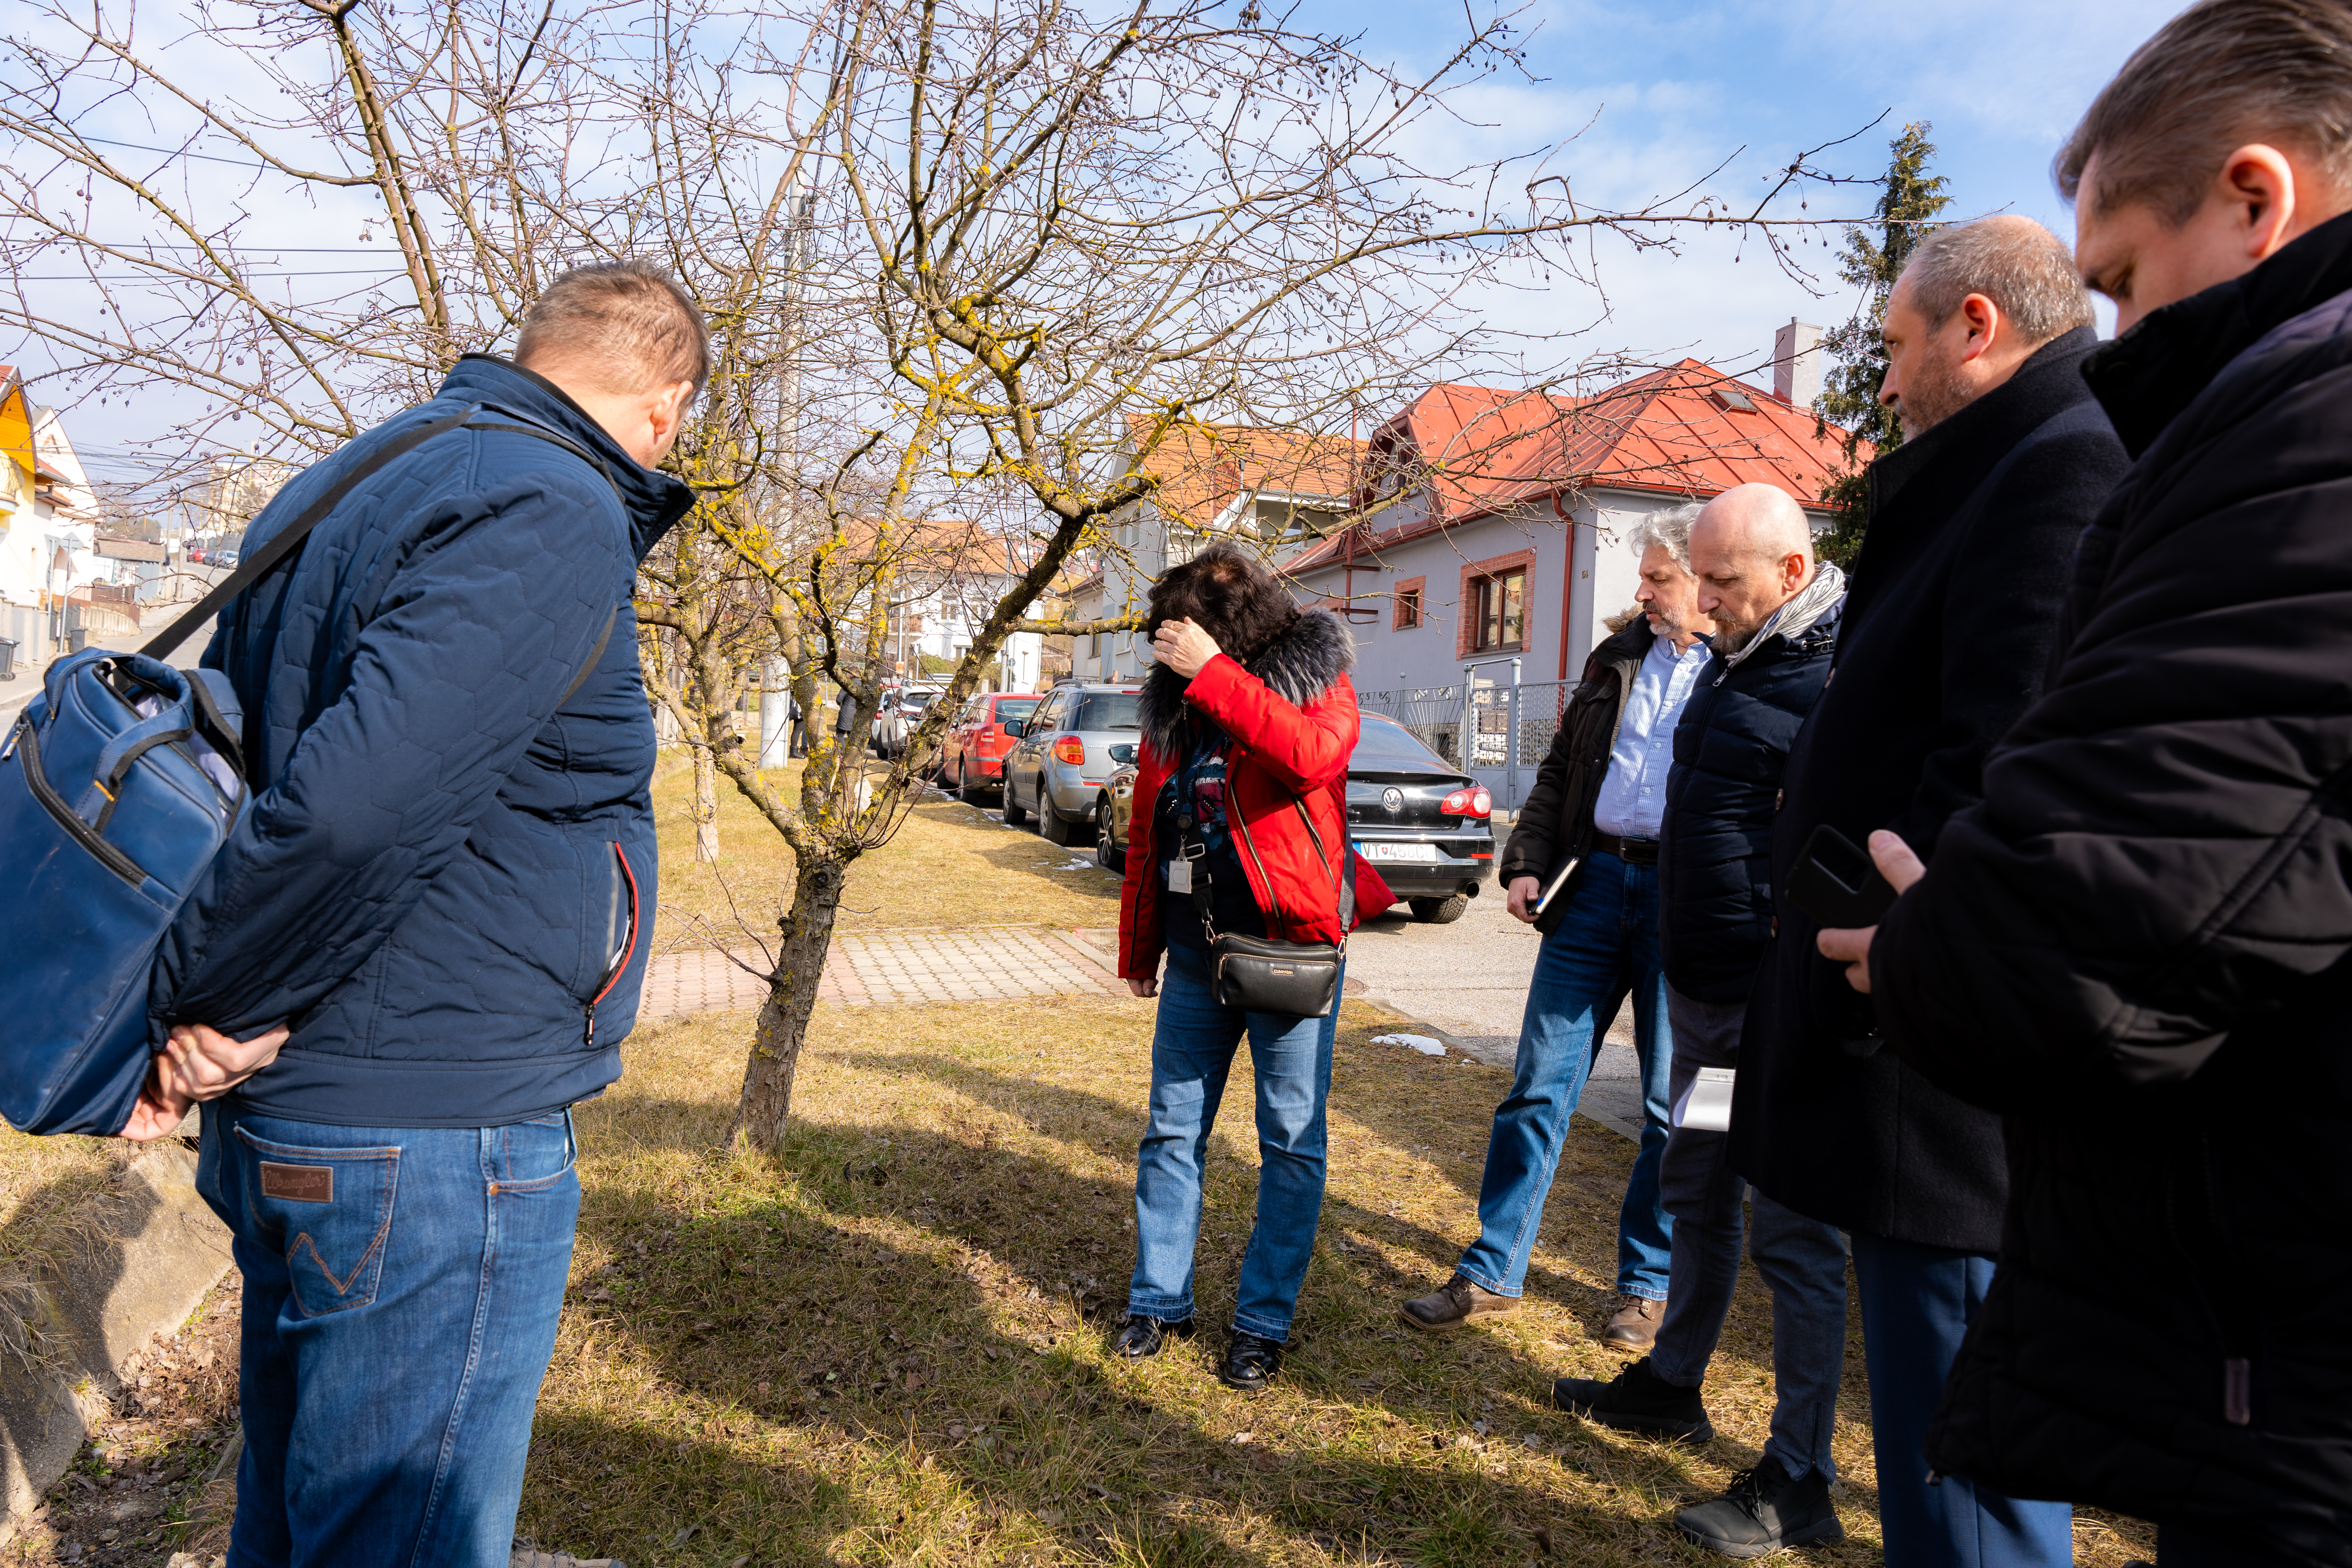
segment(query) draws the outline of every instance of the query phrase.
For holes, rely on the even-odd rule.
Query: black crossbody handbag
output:
[[[1311,943],[1220,932],[1214,929],[1207,879],[1194,878],[1191,896],[1209,942],[1212,990],[1221,1004],[1244,1010],[1315,1018],[1329,1015],[1338,1001],[1346,931],[1353,904],[1352,879],[1336,876],[1302,799],[1293,800],[1328,879],[1337,889],[1342,940],[1339,944]],[[1271,890],[1271,884],[1243,817],[1228,795],[1228,819]],[[1276,912],[1274,919],[1286,932],[1289,924]]]

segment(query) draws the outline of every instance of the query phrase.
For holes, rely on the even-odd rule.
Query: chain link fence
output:
[[[1500,806],[1515,812],[1530,788],[1562,722],[1574,684],[1559,682],[1512,683],[1479,680],[1465,685],[1359,691],[1360,709],[1391,719],[1412,732],[1441,758],[1486,784]]]

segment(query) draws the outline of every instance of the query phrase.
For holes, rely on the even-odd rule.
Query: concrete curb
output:
[[[32,1371],[12,1361],[0,1367],[0,1506],[5,1506],[0,1542],[14,1537],[19,1522],[65,1471],[121,1386],[114,1369],[152,1336],[184,1322],[232,1265],[229,1234],[194,1190],[195,1155],[184,1142],[173,1138],[141,1154],[124,1170],[116,1189],[128,1208],[110,1242],[72,1261],[40,1288],[38,1325],[53,1350],[48,1364]]]

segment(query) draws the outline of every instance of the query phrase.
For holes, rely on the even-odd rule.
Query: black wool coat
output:
[[[1779,1202],[1848,1230],[1983,1254],[1997,1250],[2008,1181],[2000,1118],[1949,1093],[1885,1049],[1870,1004],[1815,947],[1816,926],[1783,890],[1816,824],[1829,823],[1859,847],[1874,829],[1892,826],[1924,858],[1933,855],[1950,815],[1978,799],[1985,754],[2038,693],[2048,670],[2075,542],[2128,464],[2125,453],[2079,372],[2097,341],[2087,328],[2046,343],[2004,384],[1871,466],[1866,539],[1854,568],[1830,682],[1790,750],[1771,852],[1778,931],[1751,994],[1729,1136],[1732,1166]]]
[[[1661,957],[1665,978],[1685,997],[1727,1004],[1747,998],[1768,942],[1773,919],[1770,854],[1776,802],[1790,746],[1823,689],[1843,610],[1834,604],[1793,638],[1776,631],[1734,665],[1717,652],[1706,667],[1675,729],[1660,858]]]
[[[1975,1104],[2008,1113],[2013,1182],[1998,1275],[1964,1344],[1927,1447],[1932,1463],[2015,1494],[2094,1503],[2158,1521],[2226,1531],[2283,1561],[2352,1565],[2352,216],[2303,236],[2249,274],[2158,311],[2095,358],[2085,374],[2138,460],[2084,539],[2068,604],[2073,634],[2046,692],[1987,762],[1983,803],[1950,822],[1924,879],[1895,903],[1873,946],[1871,976],[1888,1038],[1920,1072]]]

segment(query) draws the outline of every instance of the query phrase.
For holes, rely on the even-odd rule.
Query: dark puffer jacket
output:
[[[1676,724],[1659,859],[1662,963],[1668,984],[1692,1000],[1726,1004],[1746,998],[1770,935],[1772,914],[1770,850],[1778,793],[1790,746],[1819,697],[1829,670],[1843,609],[1844,577],[1838,566],[1823,563],[1804,592],[1784,607],[1752,645],[1729,659],[1716,652]]]
[[[1498,862],[1497,882],[1507,892],[1513,879],[1528,876],[1546,882],[1570,858],[1581,859],[1590,850],[1594,834],[1593,811],[1607,772],[1630,685],[1656,637],[1646,617],[1638,616],[1594,647],[1522,807]],[[1564,921],[1571,900],[1564,895],[1554,899],[1537,925],[1547,935]]]
[[[2006,382],[1869,468],[1870,522],[1845,605],[1833,674],[1790,755],[1773,844],[1779,931],[1750,998],[1729,1137],[1733,1167],[1778,1201],[1841,1228],[1988,1255],[1998,1248],[2008,1172],[1999,1118],[1945,1091],[1885,1048],[1870,1005],[1817,950],[1815,924],[1787,898],[1784,884],[1816,826],[1826,821],[1859,846],[1874,828],[1892,827],[1925,858],[1932,854],[1950,814],[1978,798],[1984,755],[2038,693],[2047,674],[2075,542],[2127,466],[2122,447],[2079,373],[2096,339],[2086,328],[2043,345]]]
[[[2158,311],[2094,359],[2085,374],[2137,462],[2083,542],[2068,613],[2074,634],[2044,694],[1987,762],[1983,804],[1948,823],[1927,871],[1879,927],[1871,972],[1882,1026],[1906,1059],[1951,1092],[2007,1113],[2012,1183],[1999,1273],[1964,1344],[1927,1447],[1932,1463],[2019,1496],[2060,1498],[2225,1534],[2273,1560],[2352,1565],[2352,216],[2308,233],[2246,276]]]
[[[467,356],[432,402],[393,419],[293,479],[247,531],[247,552],[299,514],[373,442],[480,404],[485,420],[544,426],[601,459],[604,469],[536,436],[467,428],[435,437],[369,476],[316,528],[296,556],[226,610],[204,661],[229,675],[247,711],[257,798],[160,956],[152,1005],[157,1016],[245,1033],[284,1020],[293,1034],[278,1058],[238,1092],[243,1102],[275,1116],[352,1126],[493,1126],[545,1113],[594,1092],[620,1076],[617,1047],[634,1020],[658,871],[648,788],[656,744],[638,668],[632,590],[636,562],[692,503],[685,484],[640,467],[552,384],[497,359]]]

